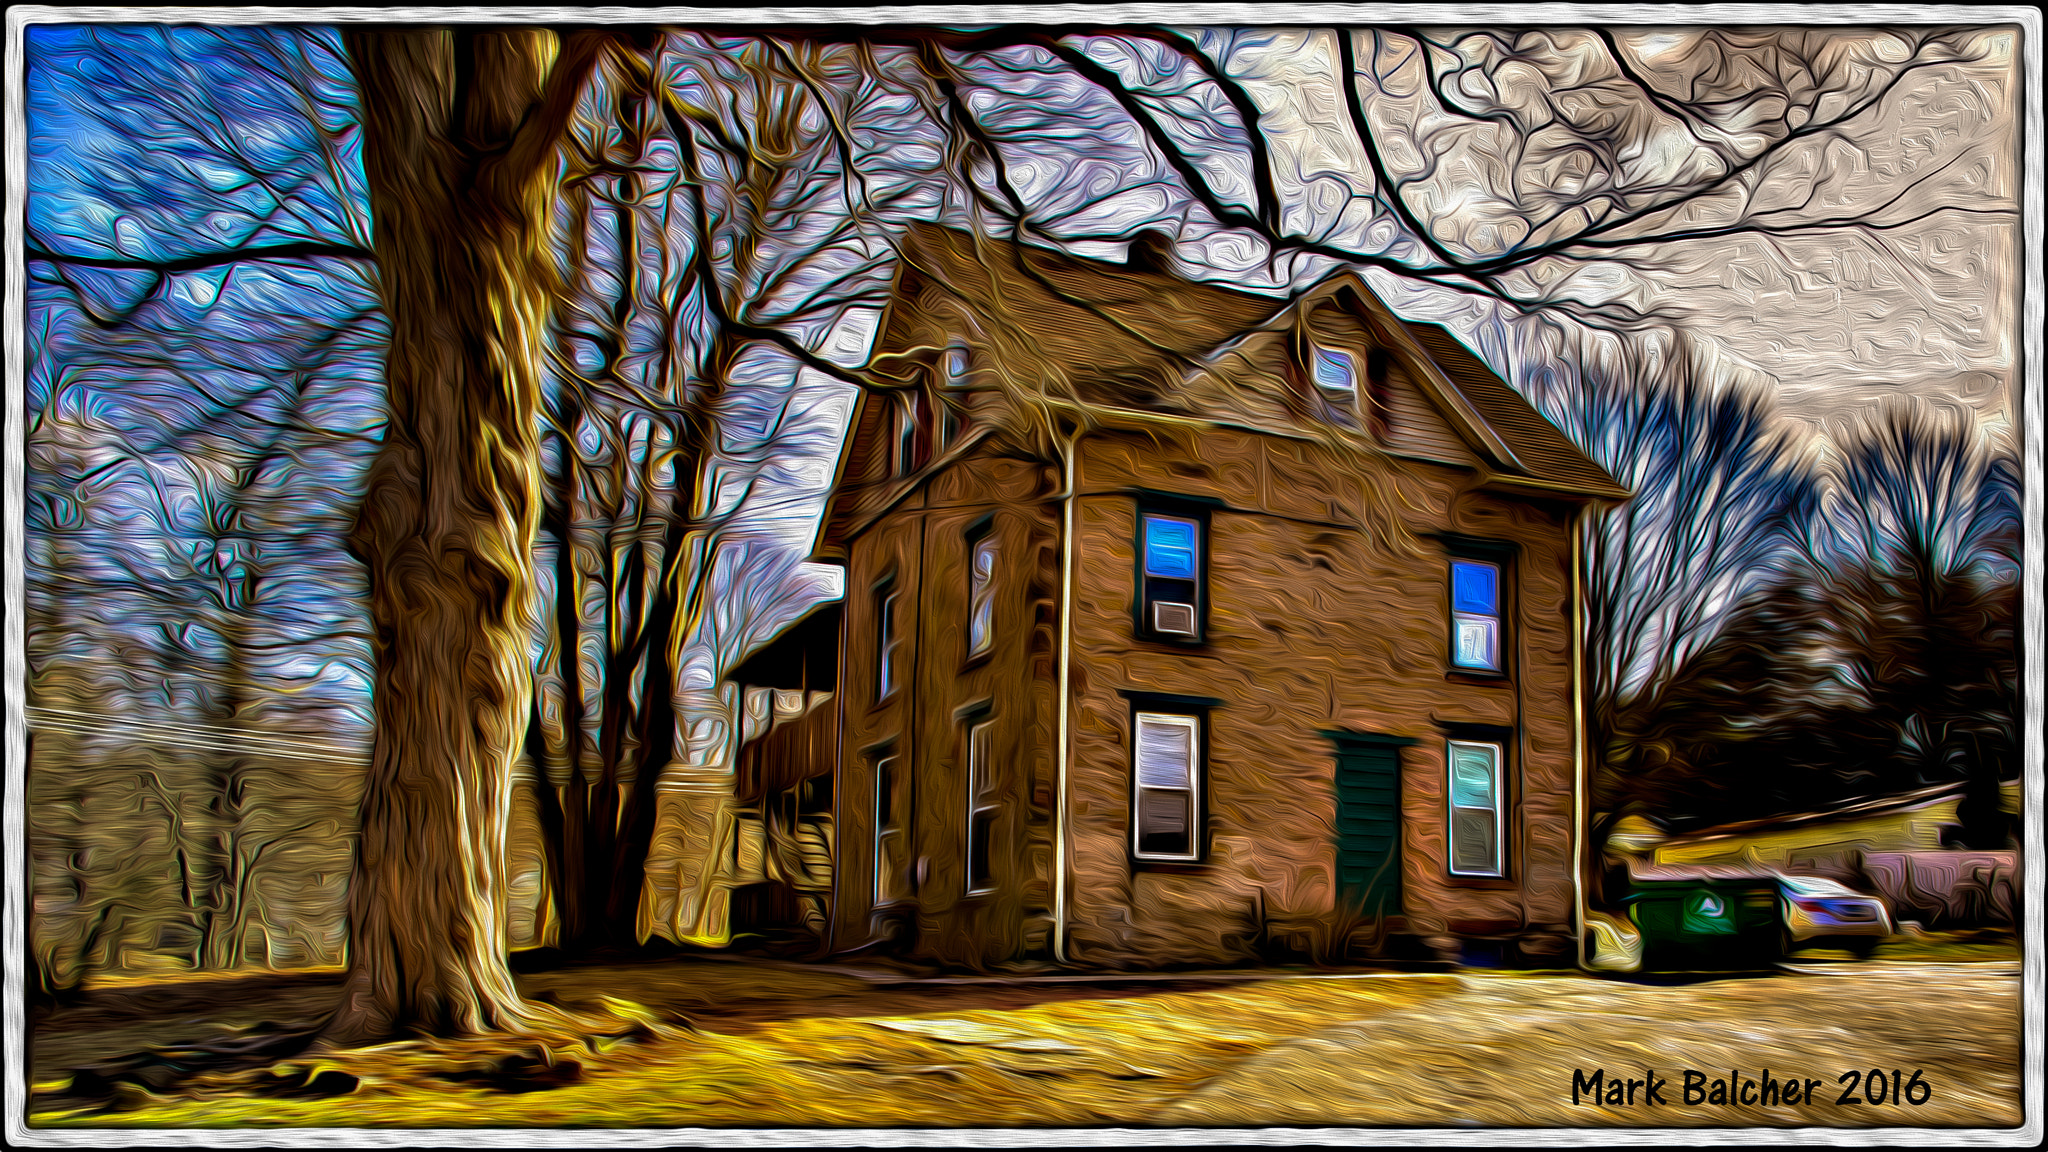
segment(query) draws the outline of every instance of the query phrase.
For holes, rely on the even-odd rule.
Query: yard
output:
[[[915,979],[882,971],[695,960],[536,972],[521,978],[528,995],[577,1008],[641,1014],[650,1024],[634,1039],[550,1046],[479,1042],[396,1045],[286,1063],[260,1088],[225,1082],[171,1097],[128,1083],[94,1100],[71,1091],[68,1070],[155,1043],[193,1040],[207,1030],[310,1017],[332,999],[333,973],[277,974],[109,987],[35,1022],[32,1124],[65,1127],[733,1127],[1442,1125],[1631,1126],[2012,1126],[2020,1123],[2020,974],[2013,947],[1953,941],[1856,965],[1818,958],[1766,976],[1638,980],[1532,973],[1213,973],[1120,980]],[[1778,1103],[1742,1103],[1763,1094],[1766,1069]],[[1734,1102],[1711,1095],[1734,1072]],[[1798,1103],[1787,1103],[1786,1079],[1799,1083]]]

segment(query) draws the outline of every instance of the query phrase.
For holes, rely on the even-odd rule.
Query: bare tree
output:
[[[369,180],[381,293],[392,330],[387,375],[389,419],[350,543],[370,573],[370,610],[374,627],[376,736],[350,890],[349,966],[343,1002],[325,1035],[338,1044],[382,1037],[404,1029],[468,1032],[531,1027],[537,1011],[519,996],[506,965],[505,831],[513,766],[530,706],[533,552],[539,506],[538,436],[541,342],[552,304],[545,240],[557,173],[556,154],[590,72],[609,49],[607,35],[524,30],[351,30],[344,38],[362,90],[365,170]]]

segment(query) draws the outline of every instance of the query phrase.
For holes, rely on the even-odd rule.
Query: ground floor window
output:
[[[876,789],[875,880],[875,905],[882,906],[900,902],[911,897],[907,830],[909,797],[908,782],[902,770],[902,757],[892,751],[879,754],[874,761]]]
[[[1197,823],[1200,795],[1200,718],[1193,715],[1141,711],[1135,715],[1132,837],[1134,857],[1144,860],[1191,861],[1198,857]]]
[[[968,734],[968,784],[969,806],[967,816],[966,859],[967,892],[972,893],[987,892],[994,888],[992,843],[999,806],[999,796],[993,761],[994,723],[991,719],[971,725]]]
[[[1501,780],[1502,744],[1454,740],[1448,742],[1450,872],[1463,876],[1498,877],[1503,876]]]

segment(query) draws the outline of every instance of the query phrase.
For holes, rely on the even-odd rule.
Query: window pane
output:
[[[876,878],[876,902],[882,904],[891,903],[909,898],[907,846],[905,838],[900,830],[891,829],[880,833],[877,842]]]
[[[1450,746],[1450,767],[1452,802],[1454,806],[1492,809],[1495,805],[1496,754],[1490,746],[1461,745],[1455,744]]]
[[[1139,788],[1191,788],[1194,735],[1192,721],[1181,719],[1156,719],[1140,716],[1138,722],[1137,747],[1137,775]]]
[[[984,596],[973,602],[969,626],[970,653],[978,654],[987,649],[992,641],[992,620],[993,598]]]
[[[902,823],[899,788],[900,782],[897,771],[898,759],[892,755],[876,763],[877,811],[877,828],[887,829],[900,827]]]
[[[991,846],[993,826],[997,814],[995,809],[982,809],[971,812],[968,833],[967,870],[967,886],[970,891],[984,890],[993,887],[992,857]]]
[[[1192,799],[1190,792],[1142,789],[1139,793],[1138,830],[1138,852],[1146,854],[1191,855],[1190,834]]]
[[[899,474],[908,474],[916,469],[917,434],[920,418],[920,407],[916,393],[901,393],[897,408],[897,451],[896,470]]]
[[[1483,615],[1498,615],[1497,570],[1494,565],[1474,562],[1454,562],[1452,566],[1453,582],[1453,612]]]
[[[1495,814],[1488,809],[1453,809],[1451,820],[1451,867],[1453,872],[1469,874],[1494,874],[1498,872],[1496,848]]]
[[[1498,669],[1498,621],[1490,617],[1475,617],[1459,615],[1455,619],[1455,647],[1453,661],[1458,667]]]
[[[905,796],[902,791],[898,757],[890,756],[876,762],[876,829],[874,869],[876,904],[892,903],[909,897],[907,839],[903,832]]]
[[[894,658],[896,646],[895,612],[898,595],[892,592],[879,596],[877,633],[878,643],[877,698],[883,698],[891,694],[895,686]]]
[[[1196,578],[1198,528],[1194,521],[1148,515],[1144,520],[1144,569],[1147,576],[1192,580]]]
[[[992,761],[994,725],[992,721],[979,724],[971,729],[969,743],[970,780],[975,803],[981,803],[993,797],[996,791]]]
[[[1317,385],[1327,390],[1341,392],[1355,392],[1356,375],[1352,357],[1345,352],[1334,350],[1316,349],[1314,359],[1314,374]]]
[[[994,537],[985,537],[974,544],[970,582],[969,653],[977,654],[987,649],[992,640],[992,612],[993,606],[992,583],[996,560],[996,543]]]

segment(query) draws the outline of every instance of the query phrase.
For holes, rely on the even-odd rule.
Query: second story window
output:
[[[879,588],[875,594],[877,650],[876,698],[878,702],[891,696],[899,686],[902,674],[899,657],[901,645],[900,625],[897,616],[902,594],[892,583]]]
[[[1500,565],[1491,562],[1459,559],[1451,562],[1452,664],[1457,669],[1486,672],[1503,671],[1500,599]]]
[[[1204,523],[1194,517],[1144,511],[1140,516],[1141,582],[1140,631],[1158,638],[1197,641],[1200,637]]]
[[[977,656],[988,651],[993,643],[994,582],[997,556],[997,540],[987,525],[983,525],[978,535],[970,535],[971,561],[969,587],[968,656]]]

